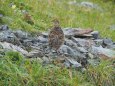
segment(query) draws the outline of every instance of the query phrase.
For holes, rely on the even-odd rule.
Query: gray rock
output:
[[[42,51],[38,50],[32,50],[32,51],[28,53],[27,57],[33,58],[36,57],[43,57],[44,55],[44,53]]]
[[[65,37],[70,38],[70,37],[75,35],[74,30],[75,29],[69,28],[64,28],[63,30]]]
[[[94,39],[95,45],[95,46],[99,47],[100,46],[103,44],[103,39],[96,39],[95,41]]]
[[[3,49],[7,49],[7,50],[20,52],[21,54],[27,56],[28,54],[28,52],[20,47],[12,44],[10,43],[4,42],[0,42],[0,45],[4,46],[3,47]]]
[[[69,61],[65,61],[63,64],[66,66],[64,67],[70,68],[71,66]]]
[[[110,31],[111,30],[115,31],[115,25],[111,25],[110,27]]]
[[[6,30],[8,31],[4,31],[0,32],[0,41],[4,41],[15,44],[15,45],[19,45],[20,43],[19,39],[13,34],[11,30]]]
[[[110,49],[115,50],[115,45],[114,44],[112,45],[108,45],[107,48]]]
[[[0,18],[4,17],[3,16],[3,14],[0,14]]]
[[[105,57],[112,59],[110,58],[115,58],[115,51],[113,50],[107,49],[100,46],[101,47],[98,47],[92,46],[92,50],[91,50],[94,55],[102,55],[107,56]]]
[[[68,56],[69,56],[76,59],[77,60],[85,58],[87,58],[87,56],[86,56],[88,51],[83,48],[78,47],[74,48],[72,48],[66,45],[62,45],[59,50],[60,53],[65,55]]]
[[[102,46],[105,48],[111,49],[115,50],[115,44],[112,40],[111,38],[105,38],[107,39],[103,39]]]
[[[73,59],[68,58],[67,60],[69,61],[72,66],[72,67],[77,68],[83,66],[75,60]]]
[[[75,54],[73,50],[73,48],[72,50],[69,46],[65,45],[62,45],[59,50],[60,53],[63,54],[71,56],[74,56]]]
[[[74,48],[78,45],[72,41],[73,40],[65,39],[65,43],[64,44],[70,47]]]
[[[80,61],[77,61],[81,63],[83,67],[86,67],[87,63],[88,65],[88,60],[87,62],[88,58],[81,58]]]
[[[28,59],[32,62],[38,61],[39,63],[43,63],[43,62],[42,58],[30,58]]]
[[[103,45],[107,46],[108,45],[112,45],[113,43],[111,39],[109,38],[110,39],[105,38],[107,39],[103,39]]]
[[[9,27],[7,25],[3,25],[0,27],[0,31],[10,30],[9,29]]]
[[[84,39],[72,37],[73,42],[77,43],[78,46],[82,47],[86,48],[84,47],[89,47],[94,44],[93,40],[88,39]]]
[[[42,59],[43,61],[43,65],[49,64],[50,62],[49,58],[44,56]]]
[[[43,32],[42,35],[44,38],[48,38],[48,33],[47,32]]]
[[[81,47],[77,47],[77,50],[82,53],[88,53],[88,52],[85,48]]]
[[[87,8],[94,9],[95,9],[101,12],[103,12],[103,9],[99,6],[98,5],[91,2],[85,1],[84,1],[79,4],[77,5],[80,6]]]
[[[48,43],[48,39],[41,36],[39,36],[38,39],[40,43]]]
[[[94,55],[92,53],[88,53],[88,55],[90,59],[94,59]]]
[[[23,39],[27,39],[30,34],[21,30],[17,30],[13,32],[15,33],[13,34],[15,34],[17,38]]]
[[[32,40],[26,39],[25,41],[24,39],[22,45],[25,47],[31,47],[33,45]]]
[[[92,34],[94,39],[98,39],[99,37],[99,32],[98,31],[95,31],[91,32],[91,36]]]
[[[65,28],[63,31],[65,35],[65,37],[70,38],[73,36],[78,37],[80,37],[84,38],[82,37],[87,38],[88,36],[88,38],[93,36],[90,34],[89,33],[93,31],[92,29],[88,29],[84,30],[86,29],[76,28]]]
[[[97,6],[95,5],[91,2],[81,2],[81,6],[92,8],[95,8]]]
[[[96,66],[101,62],[97,59],[89,59],[88,62],[90,64],[93,66]]]

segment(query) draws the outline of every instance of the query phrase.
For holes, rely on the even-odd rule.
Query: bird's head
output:
[[[55,19],[53,20],[52,21],[54,26],[56,27],[60,26],[59,21],[60,20]]]

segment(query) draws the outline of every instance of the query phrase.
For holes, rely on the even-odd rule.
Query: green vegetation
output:
[[[68,69],[54,65],[52,64],[53,65],[42,66],[38,60],[36,59],[33,60],[29,59],[24,59],[19,53],[15,52],[7,52],[5,55],[5,57],[1,57],[0,60],[0,85],[3,86],[17,86],[15,85],[22,86],[114,86],[115,84],[115,78],[114,73],[115,75],[115,71],[114,67],[108,65],[112,64],[108,61],[100,63],[101,64],[95,67],[90,66],[88,67],[86,72],[82,73],[79,71],[72,69]],[[108,66],[110,67],[107,67]]]
[[[71,0],[62,0],[64,1],[56,0],[33,0],[35,1],[27,0],[13,0],[11,3],[11,0],[0,0],[0,14],[1,12],[4,16],[1,22],[9,25],[11,28],[16,29],[21,29],[32,32],[48,30],[50,28],[51,24],[51,20],[55,18],[59,19],[61,22],[61,26],[64,27],[77,27],[86,28],[84,29],[90,28],[96,30],[98,30],[103,37],[109,37],[115,40],[115,31],[113,31],[109,30],[109,27],[113,24],[115,24],[115,5],[112,1],[114,0],[88,0],[86,1],[90,1],[96,4],[101,8],[102,8],[102,12],[101,10],[93,9],[86,9],[86,8],[75,5],[70,5],[67,3]],[[25,10],[28,11],[28,14],[30,18],[24,16],[24,14],[25,13],[21,12]],[[84,0],[76,0],[78,3]],[[106,2],[107,1],[109,2]]]
[[[10,28],[15,29],[21,29],[26,31],[33,32],[45,31],[49,29],[52,24],[51,25],[51,20],[55,18],[59,19],[62,27],[80,27],[85,29],[90,28],[94,29],[99,31],[102,37],[109,37],[115,40],[115,31],[109,30],[109,26],[113,24],[115,24],[115,3],[111,2],[115,0],[111,0],[109,1],[107,0],[87,0],[99,5],[99,6],[103,11],[95,9],[86,9],[86,8],[75,5],[70,5],[67,3],[71,0],[13,0],[11,3],[11,0],[0,0],[0,14],[3,14],[3,18],[0,19],[0,24],[7,24]],[[46,66],[41,65],[41,63],[36,59],[32,60],[30,59],[26,59],[18,53],[16,52],[7,52],[4,57],[0,57],[0,86],[17,86],[15,85],[22,86],[114,86],[115,84],[115,69],[112,65],[110,61],[103,61],[97,66],[88,66],[87,71],[83,73],[79,71],[73,69],[69,69],[61,67],[59,67],[56,65],[51,64]],[[24,14],[23,10],[24,11],[25,9],[28,13],[28,17]],[[82,0],[75,0],[79,2],[84,1]]]

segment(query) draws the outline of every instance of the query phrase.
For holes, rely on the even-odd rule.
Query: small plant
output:
[[[6,52],[4,59],[5,58],[10,61],[14,64],[20,65],[20,63],[21,65],[24,59],[24,57],[21,57],[23,56],[19,54],[21,53],[15,52],[9,51],[11,52]]]
[[[102,61],[99,65],[94,67],[95,66],[89,66],[88,69],[87,74],[88,74],[87,78],[92,82],[93,82],[95,86],[114,86],[115,84],[115,75],[114,77],[115,73],[115,70],[114,65],[110,64],[112,63],[108,61]]]

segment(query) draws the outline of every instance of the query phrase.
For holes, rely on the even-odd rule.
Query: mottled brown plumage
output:
[[[50,48],[54,49],[56,51],[57,53],[57,51],[61,46],[62,44],[63,46],[64,40],[64,35],[63,31],[60,26],[59,23],[59,21],[57,20],[53,20],[54,25],[49,34],[48,39]]]

